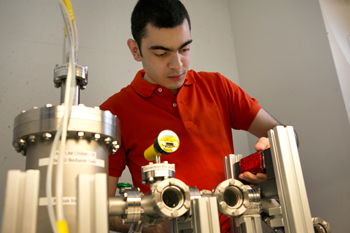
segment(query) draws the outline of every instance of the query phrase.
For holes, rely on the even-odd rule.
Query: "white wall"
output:
[[[340,1],[336,0],[320,0],[320,3],[326,27],[331,48],[337,72],[348,116],[350,123],[350,1],[344,0]]]
[[[15,0],[7,1],[1,0],[0,5],[0,69],[1,73],[0,84],[0,106],[2,110],[0,116],[0,188],[0,219],[2,219],[2,214],[7,171],[11,169],[20,169],[24,171],[25,157],[16,153],[12,145],[12,135],[14,118],[23,110],[27,110],[35,106],[42,107],[48,103],[55,105],[59,104],[60,98],[60,91],[53,86],[53,67],[62,61],[63,41],[63,20],[57,2],[44,0]],[[89,66],[89,83],[86,90],[81,92],[81,103],[91,107],[98,106],[109,97],[131,82],[137,71],[141,68],[141,64],[135,62],[127,48],[126,41],[131,37],[130,26],[130,15],[137,0],[122,0],[114,1],[72,0],[78,28],[79,41],[78,64]],[[235,82],[239,84],[235,60],[228,4],[226,0],[213,1],[209,0],[185,0],[184,3],[190,13],[192,22],[193,56],[191,67],[196,70],[219,71]],[[236,153],[249,154],[247,137],[245,133],[234,132]],[[123,174],[122,182],[130,182],[130,177]]]
[[[283,123],[294,126],[299,135],[300,143],[299,150],[312,216],[317,216],[327,220],[330,224],[333,232],[348,232],[347,215],[350,204],[348,197],[350,190],[348,174],[348,167],[350,163],[350,127],[340,86],[333,60],[318,0],[296,0],[292,1],[256,0],[245,1],[235,0],[230,0],[230,8],[234,43],[236,50],[237,64],[240,82],[242,87],[249,92],[254,94],[267,111]],[[254,144],[254,140],[249,143]]]

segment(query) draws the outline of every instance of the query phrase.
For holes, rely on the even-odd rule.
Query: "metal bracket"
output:
[[[276,126],[274,129],[268,132],[271,148],[272,158],[278,193],[280,203],[282,212],[285,233],[293,233],[297,232],[314,233],[311,215],[303,176],[293,127]]]

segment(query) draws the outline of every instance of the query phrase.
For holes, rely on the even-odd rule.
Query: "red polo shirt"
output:
[[[149,164],[143,155],[144,150],[153,143],[155,138],[161,131],[166,129],[174,131],[180,138],[180,147],[176,152],[161,157],[162,161],[166,161],[175,164],[175,176],[189,186],[197,186],[199,190],[211,190],[225,179],[223,157],[234,152],[231,128],[247,130],[261,107],[256,100],[250,97],[239,87],[231,81],[218,73],[188,71],[185,82],[176,96],[167,88],[146,82],[143,78],[145,73],[142,69],[136,75],[132,83],[110,98],[100,106],[102,110],[108,110],[117,116],[120,121],[121,137],[121,146],[117,153],[109,156],[109,175],[119,177],[127,165],[132,175],[134,187],[139,187],[144,194],[149,192],[149,185],[142,185],[141,166]]]

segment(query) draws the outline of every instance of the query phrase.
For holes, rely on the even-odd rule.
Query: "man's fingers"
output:
[[[258,185],[262,182],[267,180],[267,178],[266,174],[262,173],[258,173],[255,175],[249,172],[245,172],[241,174],[240,173],[239,178],[248,182],[255,185]]]
[[[270,146],[269,139],[265,137],[261,137],[263,138],[259,138],[259,139],[255,145],[255,150],[258,151],[264,150],[270,148]]]

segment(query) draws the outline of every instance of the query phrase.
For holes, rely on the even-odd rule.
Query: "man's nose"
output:
[[[177,51],[176,53],[175,53],[171,56],[171,60],[169,62],[169,68],[177,70],[180,70],[182,68],[183,64],[181,59],[182,59],[181,53],[180,55]]]

